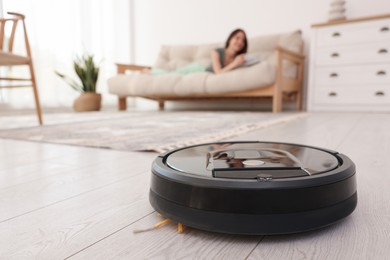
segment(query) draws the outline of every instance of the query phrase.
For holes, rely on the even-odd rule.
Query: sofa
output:
[[[248,55],[261,61],[256,65],[241,67],[231,71],[219,74],[207,72],[201,72],[184,75],[176,73],[170,73],[162,75],[155,75],[139,72],[147,68],[156,68],[166,70],[174,70],[190,64],[211,65],[210,53],[214,48],[222,47],[225,43],[220,43],[196,45],[169,45],[162,46],[157,59],[153,67],[125,64],[116,64],[118,75],[108,79],[108,87],[110,93],[118,96],[118,110],[126,110],[126,97],[140,97],[157,101],[160,109],[164,109],[164,101],[187,100],[254,99],[261,101],[272,98],[272,112],[278,112],[282,111],[283,100],[295,101],[298,110],[302,109],[302,83],[304,63],[303,46],[303,40],[300,30],[286,33],[261,36],[248,38]]]

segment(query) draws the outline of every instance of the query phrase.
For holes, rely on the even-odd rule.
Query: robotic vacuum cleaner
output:
[[[192,146],[175,150],[159,155],[153,163],[149,200],[155,210],[166,217],[190,227],[209,231],[236,234],[261,235],[296,233],[320,228],[336,222],[346,217],[353,212],[357,204],[355,165],[347,156],[331,150],[296,144],[269,142],[219,142]]]

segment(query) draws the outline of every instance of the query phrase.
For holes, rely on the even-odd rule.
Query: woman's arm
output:
[[[220,73],[222,69],[222,65],[220,61],[220,57],[219,53],[215,50],[214,49],[211,53],[211,55],[212,67],[215,74]]]
[[[232,70],[238,67],[244,63],[245,61],[245,55],[243,54],[236,56],[234,60],[230,63],[224,67],[222,69],[222,63],[221,65],[220,60],[219,53],[215,50],[213,50],[211,54],[212,64],[213,70],[215,74],[217,74]]]

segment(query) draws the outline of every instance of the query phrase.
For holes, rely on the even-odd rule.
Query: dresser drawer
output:
[[[354,88],[350,88],[326,87],[318,88],[313,97],[316,104],[340,104],[344,105],[353,104],[367,104],[390,105],[390,91],[389,86],[377,87],[379,86],[368,86],[365,88],[359,88],[361,89]]]
[[[355,65],[359,63],[367,63],[390,62],[390,40],[388,41],[384,41],[379,43],[365,44],[346,46],[323,47],[317,49],[316,58],[316,65],[331,65],[350,64]]]
[[[321,67],[317,67],[314,72],[315,84],[319,86],[322,85],[328,86],[341,85],[366,85],[375,84],[390,85],[390,64],[376,64],[374,65],[352,66],[343,66]]]
[[[317,32],[317,46],[321,46],[340,45],[348,44],[365,43],[381,41],[390,39],[390,18],[373,21],[368,21],[359,23],[355,23],[340,25],[336,25],[329,27],[323,28],[319,28]]]

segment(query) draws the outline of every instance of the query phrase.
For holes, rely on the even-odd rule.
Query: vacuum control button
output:
[[[265,162],[260,160],[246,160],[242,162],[244,165],[249,166],[259,166],[265,164]]]

